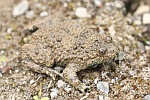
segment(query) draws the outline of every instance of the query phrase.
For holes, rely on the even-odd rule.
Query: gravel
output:
[[[29,6],[29,4],[27,0],[22,0],[19,4],[14,7],[12,13],[14,18],[15,17],[16,17],[23,14],[28,10]]]
[[[109,92],[109,84],[106,82],[98,82],[97,87],[97,89],[106,94],[110,93]]]
[[[78,7],[77,9],[76,7],[75,14],[76,16],[82,18],[86,18],[88,15],[87,9],[83,7]]]

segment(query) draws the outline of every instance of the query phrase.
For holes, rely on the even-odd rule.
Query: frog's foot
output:
[[[72,63],[68,65],[63,71],[64,80],[74,87],[78,90],[79,90],[84,93],[86,90],[87,88],[88,90],[88,87],[78,79],[76,72],[81,71],[79,70],[83,70],[80,68],[84,68],[82,67],[77,65],[77,64]]]
[[[40,65],[34,63],[29,60],[23,60],[22,63],[23,63],[25,67],[27,67],[36,72],[46,74],[51,77],[52,77],[53,80],[55,80],[56,75],[57,75],[63,78],[63,75],[57,71],[49,67],[40,66]]]

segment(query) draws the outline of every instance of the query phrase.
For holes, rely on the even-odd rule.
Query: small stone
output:
[[[145,13],[143,16],[143,24],[150,24],[150,13]]]
[[[99,100],[104,100],[104,99],[103,95],[99,95]]]
[[[60,88],[65,87],[66,83],[61,80],[57,80],[59,81],[56,83],[58,88]]]
[[[139,6],[137,10],[136,10],[134,14],[137,15],[141,15],[145,13],[149,12],[150,8],[150,6],[148,5],[143,5]]]
[[[0,73],[0,79],[2,77],[2,73]]]
[[[100,0],[94,0],[94,3],[96,6],[101,8],[102,6],[102,1]]]
[[[116,82],[115,79],[111,79],[111,83],[115,83]]]
[[[48,14],[48,12],[46,11],[44,11],[40,13],[40,15],[41,17],[49,15]]]
[[[57,88],[54,88],[50,90],[53,92],[50,93],[51,99],[53,99],[57,97],[59,92]]]
[[[32,19],[34,16],[34,11],[32,9],[31,11],[27,11],[26,14],[26,18]]]
[[[110,93],[109,92],[109,84],[106,82],[98,82],[97,87],[98,91],[99,89],[100,91],[105,93],[106,94]]]
[[[121,1],[118,0],[114,1],[114,3],[116,8],[121,8],[122,9],[124,5],[125,4]]]
[[[105,34],[105,32],[102,27],[99,27],[99,34]]]
[[[142,24],[141,20],[134,20],[134,24],[137,25],[141,25]]]
[[[109,28],[109,32],[111,36],[114,36],[116,32],[115,31],[114,25],[111,25]]]
[[[53,92],[50,93],[51,99],[53,99],[55,98],[59,95],[57,93]]]
[[[17,69],[14,71],[17,73],[20,71]]]
[[[30,79],[30,84],[32,84],[36,81],[33,79],[31,81]]]
[[[76,16],[82,18],[84,18],[88,16],[87,9],[83,7],[78,7],[77,9],[76,7],[75,14]]]
[[[13,8],[13,13],[12,11],[13,17],[16,17],[25,13],[29,7],[29,4],[27,0],[22,0],[18,5]]]
[[[150,100],[150,94],[149,94],[145,96],[144,99],[145,100]]]
[[[7,33],[11,33],[12,32],[12,28],[8,28],[7,31]]]
[[[145,48],[143,43],[138,41],[137,44],[138,48],[142,51],[144,51]]]
[[[20,89],[18,87],[16,91],[19,92],[20,92]]]
[[[135,70],[131,70],[129,73],[131,74],[129,75],[133,75],[132,76],[136,74],[136,71]]]

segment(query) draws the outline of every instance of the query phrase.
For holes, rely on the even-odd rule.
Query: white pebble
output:
[[[135,70],[131,70],[130,72],[129,70],[130,75],[132,76],[136,74],[136,71]]]
[[[30,79],[30,84],[32,84],[36,81],[33,79],[31,81]]]
[[[150,13],[145,13],[143,16],[143,24],[150,24]]]
[[[115,83],[115,79],[111,79],[111,83]]]
[[[106,94],[110,93],[109,92],[109,84],[106,82],[98,82],[97,87],[97,89]]]
[[[114,25],[111,25],[109,28],[109,32],[111,36],[114,36],[116,32],[115,31]]]
[[[150,100],[150,94],[149,94],[145,96],[144,99],[145,100]]]
[[[150,6],[148,5],[143,5],[139,6],[137,10],[136,10],[134,14],[137,15],[141,15],[145,13],[149,12],[150,8]]]
[[[13,17],[16,17],[25,13],[29,7],[29,4],[27,0],[22,0],[18,5],[13,8],[13,13],[12,11]]]
[[[46,11],[44,11],[40,13],[40,15],[41,17],[49,15],[48,14],[48,12]]]
[[[94,4],[98,7],[101,7],[102,5],[102,4],[101,0],[94,0]]]
[[[105,32],[102,27],[99,27],[99,34],[105,34]]]
[[[134,24],[137,25],[141,25],[142,24],[141,20],[134,20]]]
[[[104,100],[104,99],[103,95],[99,95],[99,100]]]
[[[52,92],[50,93],[51,99],[53,99],[57,97],[59,92],[60,91],[56,88],[51,89]]]
[[[66,83],[61,80],[57,80],[59,81],[56,83],[58,88],[60,88],[65,87]]]
[[[0,72],[0,77],[1,79],[2,75]]]
[[[17,69],[14,71],[17,73],[20,71]]]
[[[53,99],[55,98],[59,95],[57,93],[53,92],[50,93],[51,99]]]
[[[76,7],[75,14],[76,16],[82,18],[84,18],[88,16],[87,9],[83,7],[78,7],[77,9]]]
[[[12,28],[8,28],[7,31],[7,33],[11,33],[12,32]]]

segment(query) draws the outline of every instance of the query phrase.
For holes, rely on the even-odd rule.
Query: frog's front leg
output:
[[[63,75],[57,71],[49,67],[43,66],[37,65],[39,64],[34,63],[29,60],[22,60],[22,64],[26,67],[27,67],[36,72],[46,74],[51,77],[52,77],[53,80],[55,80],[55,76],[57,75],[63,78]]]
[[[86,68],[86,67],[87,66],[83,67],[79,65],[74,63],[71,63],[66,66],[66,67],[63,71],[64,80],[66,81],[71,85],[77,89],[83,92],[85,92],[85,89],[87,89],[87,86],[79,80],[77,76],[77,72]]]

